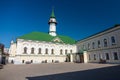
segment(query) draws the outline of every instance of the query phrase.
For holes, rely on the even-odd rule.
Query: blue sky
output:
[[[48,22],[49,18],[51,14],[52,7],[54,6],[55,14],[56,18],[58,22],[57,29],[57,34],[62,35],[66,35],[71,37],[75,39],[75,40],[79,40],[96,33],[100,31],[104,30],[113,26],[120,23],[120,5],[119,7],[120,0],[0,0],[0,43],[6,44],[5,45],[5,47],[9,47],[10,43],[10,42],[12,39],[16,40],[16,38],[25,34],[35,31],[44,32],[48,32],[49,27]]]

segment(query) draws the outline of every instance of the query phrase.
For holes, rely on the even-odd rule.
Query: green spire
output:
[[[54,7],[52,10],[52,13],[50,17],[53,18],[55,18],[54,11]]]

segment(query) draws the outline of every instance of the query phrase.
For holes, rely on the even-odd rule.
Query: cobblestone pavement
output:
[[[80,63],[81,64],[75,63],[45,63],[47,64],[43,63],[45,64],[30,64],[18,65],[8,64],[4,66],[4,69],[0,69],[0,80],[120,80],[119,76],[120,74],[120,66],[116,64],[94,64],[90,63],[86,64]]]

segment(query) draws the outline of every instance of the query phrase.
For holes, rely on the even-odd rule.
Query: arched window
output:
[[[113,36],[112,35],[111,40],[112,44],[115,44],[115,37]]]
[[[93,41],[92,46],[93,50],[95,47],[95,43]]]
[[[38,54],[41,54],[41,48],[38,49]]]
[[[27,47],[24,47],[24,53],[27,53]]]
[[[31,48],[31,54],[34,54],[34,48]]]
[[[98,39],[98,48],[100,48],[101,44],[100,46],[100,41]]]
[[[107,47],[107,39],[104,39],[104,47]]]
[[[54,49],[51,49],[51,54],[54,54]]]
[[[23,63],[26,61],[22,60],[22,64]]]
[[[48,49],[46,47],[45,54],[48,54]]]
[[[60,52],[61,56],[63,54],[63,50],[61,48]]]
[[[90,44],[88,42],[88,51],[90,48]]]
[[[72,53],[72,50],[70,50],[70,53]]]
[[[106,60],[109,60],[109,55],[110,54],[106,53]]]
[[[65,50],[65,54],[67,54],[67,50]]]
[[[83,46],[83,50],[86,50],[86,46],[84,44]]]
[[[113,53],[114,59],[114,60],[118,60],[118,56],[117,52],[115,52]]]
[[[96,60],[96,54],[94,54],[94,60]]]

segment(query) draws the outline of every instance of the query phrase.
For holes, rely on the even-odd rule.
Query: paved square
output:
[[[120,80],[119,76],[120,72],[120,66],[115,64],[94,64],[90,63],[86,64],[67,63],[52,63],[48,64],[32,64],[20,65],[6,64],[8,65],[4,66],[4,69],[0,69],[0,80]]]

